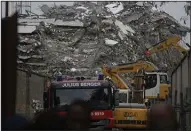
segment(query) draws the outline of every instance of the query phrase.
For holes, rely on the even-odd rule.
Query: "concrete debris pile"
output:
[[[153,5],[153,3],[143,2],[75,2],[73,6],[59,6],[49,7],[44,4],[41,8],[46,18],[47,19],[19,19],[19,31],[20,43],[18,47],[18,63],[19,68],[23,68],[44,74],[48,74],[52,75],[59,70],[65,74],[72,72],[72,68],[76,68],[75,72],[81,73],[89,71],[94,68],[97,68],[103,64],[107,64],[111,65],[136,61],[138,59],[147,59],[144,55],[146,47],[150,46],[159,42],[160,41],[165,39],[174,34],[185,36],[189,29],[180,25],[173,17],[164,12],[158,11]],[[170,50],[168,55],[176,57],[167,60],[168,56],[163,59],[164,54],[162,53],[154,57],[156,66],[162,67],[159,63],[167,64],[169,67],[174,62],[179,61],[179,53],[173,53],[175,50]],[[151,57],[150,61],[154,61]],[[162,62],[158,62],[156,61],[162,60]],[[24,28],[28,28],[27,30],[22,29]]]

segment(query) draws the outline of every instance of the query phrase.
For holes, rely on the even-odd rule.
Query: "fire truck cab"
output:
[[[57,113],[60,115],[66,115],[68,107],[70,103],[77,99],[82,99],[88,102],[92,110],[91,114],[92,120],[91,128],[94,129],[104,130],[105,129],[112,129],[114,125],[114,121],[113,112],[115,108],[115,106],[119,106],[118,94],[118,90],[115,90],[110,82],[105,80],[89,80],[77,79],[79,80],[63,81],[55,81],[51,82],[50,86],[44,91],[44,109],[47,110],[52,109],[56,109]]]

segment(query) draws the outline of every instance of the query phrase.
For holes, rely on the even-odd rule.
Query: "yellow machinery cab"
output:
[[[124,129],[146,129],[147,127],[147,110],[148,110],[145,104],[144,103],[144,98],[145,96],[143,76],[136,76],[136,78],[134,80],[135,87],[132,89],[120,89],[119,92],[119,106],[117,107],[115,107],[114,115],[115,123],[115,128]]]
[[[170,87],[168,76],[166,72],[158,71],[159,72],[155,71],[151,71],[149,72],[145,72],[145,94],[146,98],[152,100],[152,99],[155,100],[163,101],[167,100],[169,92],[169,90],[171,86]]]

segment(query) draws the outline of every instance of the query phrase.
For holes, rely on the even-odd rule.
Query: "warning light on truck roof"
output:
[[[98,80],[104,80],[104,75],[103,74],[99,74],[98,76]]]
[[[57,82],[58,81],[62,81],[62,79],[63,81],[62,76],[60,76],[60,75],[56,77]]]

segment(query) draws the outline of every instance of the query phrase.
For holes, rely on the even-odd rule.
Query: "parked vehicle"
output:
[[[118,100],[117,94],[118,96],[118,90],[114,90],[112,85],[107,81],[101,80],[83,80],[79,79],[77,80],[53,81],[49,87],[45,90],[44,95],[44,106],[45,110],[52,109],[56,109],[57,113],[62,116],[66,115],[67,111],[68,108],[67,108],[70,103],[76,99],[82,99],[88,102],[89,103],[92,110],[91,114],[92,118],[92,122],[91,129],[97,129],[102,130],[107,129],[111,129],[114,127],[114,123],[113,112],[115,106],[119,106],[118,105],[117,99]]]

